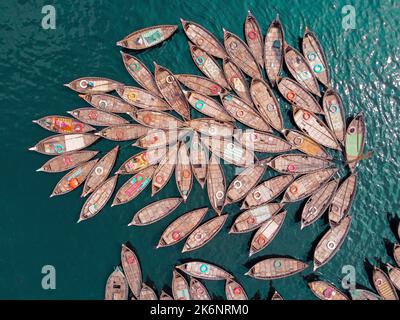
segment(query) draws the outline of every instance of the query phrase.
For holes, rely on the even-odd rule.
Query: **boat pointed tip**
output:
[[[78,224],[84,220],[81,218],[79,218],[76,223]]]
[[[181,24],[184,25],[186,24],[186,20],[185,20],[182,18],[180,18]]]
[[[35,146],[31,147],[27,150],[32,151],[36,151],[37,149],[37,147]]]
[[[302,231],[305,227],[305,226],[302,222],[300,228]]]
[[[313,272],[314,272],[320,267],[314,264],[313,268]]]
[[[68,84],[64,84],[62,85],[68,88],[71,88],[71,84],[69,83]]]
[[[36,124],[40,121],[38,120],[32,120],[33,121],[31,122]]]
[[[123,41],[121,40],[122,41],[117,41],[116,44],[117,46],[121,46],[122,47],[123,45]]]
[[[45,170],[43,169],[45,168],[41,167],[37,169],[36,172],[41,172]]]
[[[250,275],[250,271],[246,271],[248,272],[244,273],[245,276],[249,276]]]
[[[55,195],[53,192],[49,197],[49,198],[53,198]]]

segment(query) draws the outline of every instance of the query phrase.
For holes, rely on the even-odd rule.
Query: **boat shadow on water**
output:
[[[398,241],[400,241],[400,234],[398,234],[399,227],[400,223],[400,217],[392,213],[388,212],[387,215],[387,219],[389,223],[390,228],[392,232],[397,240]]]

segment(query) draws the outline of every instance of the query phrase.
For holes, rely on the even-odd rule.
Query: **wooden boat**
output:
[[[188,150],[185,143],[181,143],[178,149],[176,169],[175,172],[176,183],[179,191],[183,199],[184,203],[186,203],[188,197],[191,191],[193,183],[193,178]]]
[[[137,50],[141,50],[149,48],[157,45],[161,43],[169,38],[175,33],[178,28],[178,25],[158,25],[135,31],[116,43],[117,45],[128,49]]]
[[[118,191],[111,206],[121,205],[133,200],[135,198],[142,192],[151,181],[153,174],[155,170],[155,166],[151,166],[142,170],[127,181],[125,183]]]
[[[307,201],[302,211],[301,222],[301,230],[305,227],[310,225],[320,218],[327,209],[331,203],[336,192],[338,186],[339,180],[332,180],[322,187],[312,195]]]
[[[277,131],[283,131],[283,122],[282,115],[280,109],[279,103],[269,85],[261,79],[253,79],[251,83],[250,90],[251,97],[257,110],[261,116],[264,120],[266,122]]]
[[[63,195],[72,191],[79,187],[85,180],[91,170],[95,165],[98,161],[98,159],[95,159],[88,162],[82,164],[70,171],[58,182],[53,191],[50,197],[56,196]]]
[[[332,162],[326,159],[323,159],[306,155],[296,154],[282,154],[272,159],[267,165],[277,172],[284,174],[303,174],[315,172],[320,170],[325,169],[332,167]]]
[[[281,176],[277,176],[263,182],[254,188],[248,193],[243,202],[241,209],[246,209],[255,207],[272,201],[280,195],[294,180],[294,176],[290,175],[285,175]]]
[[[262,79],[262,74],[259,66],[255,58],[246,43],[236,35],[224,29],[224,44],[226,51],[231,59],[243,72],[252,78],[257,78]]]
[[[278,203],[267,203],[267,204],[256,207],[249,210],[245,211],[238,216],[234,222],[229,232],[231,234],[237,234],[249,232],[254,230],[261,226],[264,222],[268,221],[278,213],[283,207],[283,205]]]
[[[318,243],[314,252],[314,271],[329,262],[338,251],[343,243],[347,235],[351,225],[352,218],[350,216],[346,216],[337,226],[330,229],[323,237]]]
[[[126,124],[130,123],[127,120],[117,115],[99,110],[95,108],[88,107],[86,108],[81,108],[70,111],[66,111],[77,119],[85,123],[95,126],[109,126]]]
[[[215,100],[205,95],[203,95],[193,91],[185,92],[186,97],[191,106],[196,110],[203,114],[222,122],[230,122],[235,120],[225,111],[222,105]]]
[[[153,93],[140,88],[131,86],[122,86],[116,90],[118,94],[123,100],[132,105],[136,107],[141,109],[145,109],[161,111],[166,111],[171,109],[167,102],[157,95]]]
[[[200,76],[188,74],[182,74],[178,75],[175,75],[179,82],[189,89],[201,94],[209,96],[217,96],[226,90],[215,82],[207,78]]]
[[[33,120],[32,122],[37,124],[43,128],[49,131],[61,134],[78,133],[85,133],[90,132],[96,130],[95,128],[89,125],[75,119],[68,117],[53,115],[55,116],[47,116],[37,120]]]
[[[234,277],[226,271],[219,267],[215,265],[206,262],[198,261],[191,261],[175,267],[184,272],[190,276],[206,280],[225,280]]]
[[[147,285],[143,283],[142,286],[138,300],[158,300],[157,297],[157,296],[153,289],[148,286]]]
[[[352,289],[354,290],[349,290],[351,297],[352,300],[382,300],[382,298],[378,295],[370,291],[362,289]]]
[[[191,297],[189,291],[189,285],[186,280],[180,273],[175,270],[173,270],[172,288],[172,292],[174,300],[191,300]]]
[[[194,22],[190,21],[186,21],[181,18],[181,22],[185,33],[189,40],[200,48],[214,57],[223,59],[226,55],[225,49],[216,37],[212,33],[202,26]]]
[[[248,300],[247,294],[246,293],[242,286],[236,281],[232,279],[227,279],[225,285],[225,295],[226,293],[227,300]]]
[[[129,289],[127,281],[123,273],[119,267],[116,267],[115,270],[109,277],[106,284],[105,295],[105,300],[128,300],[128,297]]]
[[[121,125],[113,126],[105,128],[100,131],[94,134],[98,136],[112,141],[127,141],[137,139],[146,135],[152,129],[143,125],[133,124],[127,124],[125,125]]]
[[[363,153],[365,143],[366,133],[365,121],[363,113],[361,112],[353,119],[347,129],[345,139],[345,149],[346,159],[351,170],[354,171],[358,164],[358,162]]]
[[[306,26],[302,42],[302,51],[304,56],[312,71],[318,80],[326,87],[330,87],[330,82],[331,82],[329,70],[329,66],[326,59],[323,49],[316,35],[312,32]]]
[[[263,69],[264,67],[264,61],[263,57],[264,49],[263,37],[261,29],[257,20],[249,9],[247,16],[245,20],[244,27],[245,38],[248,46],[255,59],[259,66]]]
[[[234,96],[230,94],[222,95],[221,94],[221,98],[223,105],[228,113],[234,118],[240,122],[251,128],[262,131],[267,132],[271,132],[271,128],[255,110],[243,100],[238,97]]]
[[[164,157],[160,162],[156,170],[155,169],[154,177],[152,181],[152,197],[157,193],[162,189],[163,189],[170,179],[174,170],[176,164],[178,144],[169,147],[167,152]]]
[[[149,110],[140,110],[135,113],[131,113],[129,114],[134,120],[143,125],[149,127],[158,129],[173,130],[179,128],[183,126],[183,122],[170,114],[164,112]]]
[[[287,211],[283,211],[280,213],[275,215],[262,224],[253,237],[251,242],[249,256],[251,256],[259,252],[268,246],[276,236],[280,230],[284,222],[286,215]]]
[[[323,110],[313,95],[312,95],[296,82],[291,79],[286,77],[282,78],[278,77],[277,79],[278,89],[282,96],[293,106],[315,113],[319,114],[323,114],[324,112]]]
[[[196,250],[202,247],[214,238],[216,235],[222,228],[228,216],[227,214],[223,215],[217,216],[216,217],[208,221],[201,225],[195,230],[193,231],[187,239],[184,245],[182,252],[187,252]]]
[[[191,121],[185,122],[185,125],[197,131],[203,135],[213,136],[220,137],[229,137],[233,136],[235,127],[232,123],[223,122],[210,118],[198,118],[196,119],[192,119]]]
[[[345,114],[342,100],[340,96],[337,92],[332,89],[328,89],[325,93],[323,97],[323,108],[326,121],[328,125],[331,130],[335,135],[337,140],[342,144],[344,144],[346,132]]]
[[[236,93],[240,97],[248,104],[252,105],[252,102],[247,81],[244,75],[240,69],[230,58],[226,57],[223,61],[223,68],[225,76],[230,86]]]
[[[35,171],[41,171],[49,173],[57,173],[65,171],[72,169],[81,164],[88,161],[98,154],[98,151],[83,150],[85,151],[78,151],[67,153],[54,157],[48,161]]]
[[[380,296],[385,300],[399,300],[396,290],[388,276],[380,269],[376,267],[374,267],[372,279],[374,284],[375,288]]]
[[[158,300],[174,300],[171,296],[164,291],[162,290],[160,295],[160,299]]]
[[[190,287],[189,289],[190,295],[192,298],[192,300],[211,300],[211,297],[206,287],[198,280],[192,277],[190,277]]]
[[[395,244],[394,247],[393,252],[393,256],[395,260],[397,265],[400,267],[400,246],[399,244]]]
[[[338,168],[329,168],[306,174],[298,178],[289,185],[284,195],[283,196],[282,203],[287,203],[296,202],[302,200],[306,198],[312,194],[324,185],[334,175],[338,172]]]
[[[287,67],[290,73],[294,78],[302,87],[316,96],[321,97],[319,86],[316,78],[312,70],[305,59],[301,54],[301,53],[286,43],[284,45],[284,59]]]
[[[157,246],[157,248],[160,248],[174,245],[182,240],[187,236],[194,230],[195,230],[202,220],[208,211],[207,207],[191,211],[190,211],[182,215],[174,221],[167,227],[163,233]]]
[[[100,212],[105,206],[111,197],[114,191],[117,182],[118,176],[114,175],[103,183],[100,184],[93,192],[86,201],[81,210],[80,216],[78,222],[78,223],[85,220],[92,218]]]
[[[134,251],[129,248],[123,244],[121,250],[121,263],[129,286],[135,298],[139,298],[142,287],[142,274],[139,260]]]
[[[321,300],[349,300],[349,298],[342,292],[330,283],[323,281],[314,281],[309,283],[308,284],[308,285],[313,293],[315,295]]]
[[[189,43],[190,50],[192,58],[194,62],[201,72],[210,79],[215,82],[220,86],[225,89],[231,89],[224,75],[223,71],[217,62],[207,53],[201,49],[197,46]]]
[[[135,81],[142,87],[153,94],[159,97],[163,97],[157,86],[153,75],[143,62],[136,57],[128,54],[122,51],[121,50],[122,59],[125,67],[128,72]]]
[[[125,113],[130,112],[134,109],[132,106],[120,98],[110,94],[105,94],[101,93],[97,94],[96,93],[92,94],[80,94],[79,97],[80,97],[94,107],[102,111],[110,113]]]
[[[277,79],[281,72],[283,64],[283,55],[284,35],[284,31],[278,15],[277,15],[270,25],[267,31],[264,44],[264,64],[267,75],[270,82],[273,87],[278,80]]]
[[[55,135],[48,137],[40,141],[33,147],[29,148],[30,151],[35,151],[47,155],[58,155],[63,154],[68,152],[77,151],[85,148],[91,145],[100,138],[99,137],[91,134],[86,133],[82,134]]]
[[[220,160],[216,156],[212,154],[208,165],[207,174],[207,191],[211,206],[216,212],[219,216],[221,214],[224,207],[226,192],[225,194],[226,186],[226,181],[224,171],[220,164]]]
[[[190,151],[190,161],[193,173],[196,179],[199,183],[202,189],[204,187],[207,177],[207,170],[208,164],[209,158],[208,160],[209,155],[207,151],[201,142],[198,133],[194,132],[191,142]]]
[[[387,266],[388,274],[390,279],[392,283],[396,288],[396,289],[400,291],[400,269],[396,267],[395,267],[388,263],[386,266]]]
[[[322,145],[326,147],[341,151],[341,148],[336,139],[334,135],[331,131],[315,114],[310,112],[303,109],[293,108],[293,114],[294,120],[299,129],[310,136],[313,140]]]
[[[142,170],[154,165],[158,164],[162,159],[166,153],[167,149],[165,148],[159,148],[157,149],[152,149],[141,152],[131,157],[123,163],[116,173],[117,174],[134,174]]]
[[[279,292],[275,291],[272,297],[271,298],[272,301],[275,301],[284,300],[282,296],[281,296]]]
[[[119,149],[119,146],[116,146],[103,157],[97,163],[92,169],[88,175],[83,188],[82,197],[84,197],[92,192],[107,179],[115,163]]]
[[[115,90],[119,87],[124,85],[122,83],[115,81],[111,79],[100,77],[85,77],[74,80],[70,83],[63,85],[77,92],[86,94],[87,93],[105,93],[110,92]]]
[[[349,176],[340,186],[333,198],[330,206],[329,215],[329,221],[331,226],[335,226],[341,221],[343,217],[347,215],[351,207],[356,193],[358,177],[357,173]]]
[[[182,198],[167,198],[152,203],[143,208],[137,212],[134,216],[132,220],[127,226],[142,226],[149,225],[158,221],[165,217],[174,211],[182,202]]]
[[[243,146],[249,149],[257,152],[270,153],[280,153],[289,151],[293,149],[292,145],[285,140],[278,137],[272,134],[264,132],[251,130],[240,130],[234,134],[234,138]]]
[[[178,81],[172,73],[171,71],[164,67],[154,63],[155,67],[155,80],[158,88],[162,94],[164,98],[171,107],[171,108],[185,119],[190,121],[190,108],[187,100]]]
[[[296,130],[284,130],[283,133],[287,141],[293,145],[297,149],[302,152],[311,156],[327,159],[332,159],[332,157],[327,153],[323,147],[307,136],[300,132]]]
[[[171,130],[151,129],[146,135],[139,138],[132,146],[138,147],[144,149],[151,149],[164,147],[175,144],[182,140],[192,132],[191,130]]]
[[[293,275],[302,271],[308,267],[308,265],[302,261],[291,258],[278,257],[274,258],[268,258],[257,263],[245,274],[257,279],[266,280],[270,280],[287,277]]]

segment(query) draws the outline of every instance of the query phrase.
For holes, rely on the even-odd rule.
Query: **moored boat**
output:
[[[37,124],[43,128],[49,131],[61,134],[81,133],[85,133],[90,132],[96,130],[95,128],[87,124],[72,118],[68,117],[53,115],[55,116],[47,116],[37,120],[32,121]]]
[[[172,292],[174,300],[191,300],[191,297],[189,291],[189,285],[186,280],[180,273],[175,270],[173,270],[172,288]]]
[[[94,107],[102,111],[113,113],[126,113],[132,111],[133,107],[129,104],[120,98],[110,94],[96,93],[91,94],[80,94],[79,96]]]
[[[323,97],[323,108],[326,121],[328,125],[331,130],[335,135],[338,141],[342,144],[344,144],[346,132],[345,114],[342,100],[340,96],[337,92],[332,89],[328,89],[325,93]]]
[[[207,172],[209,157],[209,155],[206,149],[200,140],[199,133],[195,132],[192,137],[190,148],[190,162],[194,176],[199,183],[202,189],[204,187],[207,177]]]
[[[396,287],[396,289],[400,291],[400,269],[391,265],[392,264],[387,263],[386,265],[387,267],[389,278],[394,286]]]
[[[309,283],[308,284],[308,285],[315,296],[316,296],[321,300],[349,300],[349,298],[342,292],[333,285],[325,281],[313,281]]]
[[[96,132],[95,135],[104,138],[108,140],[120,142],[121,141],[127,141],[137,139],[141,137],[146,135],[151,129],[151,128],[141,125],[137,124],[127,124],[125,125],[121,125],[113,126],[105,128],[100,131]]]
[[[192,189],[193,183],[193,177],[188,150],[185,143],[181,143],[178,149],[177,154],[177,162],[175,172],[176,184],[185,204]]]
[[[249,87],[245,77],[241,70],[230,58],[226,57],[223,61],[223,68],[225,76],[230,86],[236,93],[240,97],[248,104],[253,104],[250,96]]]
[[[154,290],[144,283],[142,283],[142,286],[138,300],[158,300],[156,293],[155,294]]]
[[[285,140],[274,135],[269,133],[248,129],[246,130],[239,130],[234,134],[234,138],[243,146],[249,149],[257,152],[270,153],[280,153],[289,151],[293,149],[292,145]]]
[[[245,38],[248,46],[256,61],[260,67],[260,68],[264,68],[263,51],[264,53],[263,42],[263,37],[261,29],[257,20],[249,9],[247,16],[245,20],[244,27]]]
[[[171,108],[166,101],[162,99],[163,98],[153,93],[137,87],[129,86],[122,86],[116,90],[119,96],[125,101],[135,107],[142,109],[154,110],[161,111],[171,110]]]
[[[88,161],[98,154],[98,151],[82,150],[84,151],[78,151],[62,154],[51,159],[44,164],[38,169],[35,171],[42,171],[48,173],[57,173],[65,171],[72,169],[81,164]]]
[[[126,124],[130,123],[127,120],[117,115],[107,112],[99,110],[95,108],[88,107],[86,108],[81,108],[73,110],[67,112],[77,119],[85,123],[95,126],[109,126]]]
[[[100,77],[85,77],[74,80],[70,83],[63,85],[77,92],[82,93],[105,93],[110,92],[115,90],[119,87],[124,85],[122,83],[115,81],[111,79]]]
[[[165,148],[158,148],[156,149],[152,149],[141,152],[131,157],[124,162],[121,166],[116,173],[117,174],[125,175],[130,174],[134,174],[142,170],[154,165],[158,164],[162,159],[166,153],[167,149]]]
[[[227,279],[225,285],[225,293],[228,301],[229,300],[248,300],[247,294],[246,293],[243,287],[236,281],[232,279]]]
[[[307,264],[299,260],[291,258],[279,257],[265,259],[255,264],[245,275],[258,279],[263,280],[271,280],[291,276],[302,271],[308,267]]]
[[[333,159],[325,150],[325,149],[309,137],[302,133],[296,130],[284,130],[283,133],[287,141],[293,145],[293,147],[306,154],[316,157],[327,159]]]
[[[110,275],[107,281],[105,291],[105,300],[127,300],[128,298],[129,289],[128,284],[125,277],[123,273],[119,267],[116,267],[114,272]]]
[[[197,131],[203,135],[213,136],[220,137],[229,137],[233,136],[235,127],[232,123],[224,122],[219,121],[211,118],[199,118],[195,119],[190,120],[192,121],[185,122],[185,125]]]
[[[374,266],[372,278],[375,288],[380,296],[385,300],[399,300],[396,290],[388,276],[382,270],[377,267]]]
[[[211,206],[216,211],[218,215],[221,214],[224,207],[226,192],[225,193],[226,187],[226,181],[224,171],[220,163],[219,158],[212,154],[207,169],[207,191]]]
[[[199,261],[191,261],[175,267],[181,270],[190,276],[206,280],[225,280],[233,277],[231,274],[219,267],[210,263]]]
[[[190,287],[189,289],[192,300],[211,300],[211,297],[206,287],[198,280],[192,277],[190,277]]]
[[[145,126],[158,129],[174,130],[183,126],[183,122],[169,113],[161,112],[162,111],[144,110],[139,110],[134,113],[128,113],[132,118],[139,123]]]
[[[225,89],[214,81],[211,80],[205,77],[195,75],[187,74],[180,74],[175,76],[183,85],[189,89],[201,94],[209,96],[219,96]]]
[[[328,160],[310,156],[306,155],[296,154],[282,154],[272,159],[267,165],[277,172],[284,174],[305,174],[314,172],[334,166],[332,162]]]
[[[264,64],[267,75],[270,82],[272,86],[275,86],[277,79],[281,72],[283,64],[284,52],[283,54],[284,42],[284,32],[283,27],[279,19],[278,15],[272,22],[269,27],[266,34],[264,45]]]
[[[163,189],[170,179],[174,170],[176,164],[178,143],[170,147],[169,147],[168,151],[159,163],[158,167],[155,171],[154,176],[152,182],[152,197],[161,190]]]
[[[146,135],[139,138],[132,146],[138,147],[144,149],[151,149],[160,148],[168,146],[173,145],[179,142],[187,136],[191,134],[191,130],[184,129],[180,130],[171,130],[153,129],[148,131]]]
[[[370,291],[362,289],[351,289],[353,290],[349,290],[350,296],[351,294],[351,299],[356,301],[359,300],[382,300],[382,297]]]
[[[174,300],[171,296],[164,291],[162,289],[159,300]]]
[[[346,159],[350,169],[354,171],[357,166],[361,156],[362,156],[364,148],[366,136],[366,132],[365,121],[363,113],[361,112],[353,119],[347,129],[345,139],[345,147]]]
[[[142,274],[139,260],[134,251],[129,248],[123,244],[121,250],[121,263],[129,286],[135,298],[138,299],[140,296],[140,292],[142,288]]]

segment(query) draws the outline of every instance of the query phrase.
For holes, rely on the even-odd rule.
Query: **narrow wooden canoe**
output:
[[[182,121],[175,117],[170,114],[164,112],[149,110],[139,110],[135,113],[131,113],[129,114],[134,120],[143,125],[148,127],[169,130],[173,130],[181,127],[184,125]]]
[[[155,170],[155,166],[151,166],[144,169],[132,177],[127,181],[125,183],[118,191],[111,206],[121,205],[133,200],[135,198],[142,192],[151,181],[153,174]]]
[[[317,79],[326,87],[330,87],[330,82],[331,82],[329,70],[329,66],[326,59],[323,49],[316,35],[312,32],[306,26],[302,42],[302,51],[307,62],[308,63]]]
[[[280,213],[275,215],[262,224],[253,237],[251,241],[249,256],[251,256],[259,252],[268,246],[276,236],[279,232],[284,222],[286,215],[287,211],[283,211]]]
[[[263,37],[261,29],[257,20],[249,9],[247,16],[245,20],[244,27],[245,38],[248,46],[255,59],[259,66],[263,69],[264,67],[264,62],[263,58],[264,48]]]
[[[296,130],[284,130],[283,133],[287,141],[293,145],[297,149],[302,152],[311,156],[327,159],[332,159],[332,157],[327,153],[325,149],[309,137],[300,132]]]
[[[183,199],[184,203],[186,203],[192,188],[193,182],[193,176],[191,168],[190,160],[187,147],[186,147],[185,143],[181,143],[180,147],[178,148],[177,161],[175,175],[177,187]]]
[[[275,177],[263,182],[254,188],[248,193],[243,202],[241,209],[246,209],[256,207],[274,200],[276,198],[293,182],[295,176],[289,175],[284,175]]]
[[[342,245],[350,229],[352,218],[349,216],[343,218],[342,222],[328,231],[318,243],[314,252],[314,271],[324,265],[331,260],[338,251]]]
[[[309,283],[308,284],[308,285],[315,296],[316,296],[321,300],[349,300],[349,298],[343,293],[341,291],[331,284],[327,282],[323,281],[314,281]]]
[[[86,94],[87,93],[105,93],[113,91],[124,84],[107,78],[99,77],[86,77],[80,78],[72,81],[70,83],[63,85],[77,92]]]
[[[347,215],[351,207],[356,194],[358,177],[357,173],[349,176],[340,186],[333,198],[332,201],[329,212],[329,221],[331,226],[336,226],[341,221],[343,217]]]
[[[142,275],[141,268],[139,260],[134,251],[129,248],[123,244],[121,250],[121,262],[128,284],[132,292],[136,299],[139,298],[142,285]]]
[[[95,126],[109,126],[126,124],[130,123],[127,120],[117,115],[94,108],[86,107],[88,108],[81,108],[70,111],[66,111],[77,119],[85,123]]]
[[[240,122],[251,128],[262,131],[267,132],[272,132],[271,128],[255,110],[252,106],[248,105],[245,101],[237,97],[230,94],[224,94],[226,95],[221,95],[221,99],[226,111],[234,118]]]
[[[197,46],[189,43],[190,50],[192,58],[194,62],[201,72],[207,77],[218,84],[220,86],[225,89],[231,89],[224,75],[223,71],[217,62],[208,54]]]
[[[293,114],[294,120],[299,129],[310,136],[313,140],[322,145],[326,147],[341,151],[342,150],[333,133],[315,114],[305,110],[301,109],[293,108]]]
[[[143,125],[133,124],[127,124],[125,125],[121,125],[113,126],[105,128],[100,131],[94,134],[98,136],[112,141],[128,141],[132,140],[137,139],[146,135],[152,129]]]
[[[338,168],[330,168],[321,170],[301,176],[291,183],[283,196],[282,203],[289,203],[296,202],[302,200],[306,198],[312,194],[324,185],[334,175],[338,172]]]
[[[77,120],[73,118],[61,116],[54,115],[52,116],[47,116],[37,120],[33,120],[32,122],[37,124],[43,128],[49,131],[61,134],[81,133],[85,133],[90,132],[96,130],[95,128],[89,125]]]
[[[95,159],[88,162],[82,164],[70,171],[58,182],[53,191],[50,197],[56,196],[63,195],[72,191],[79,187],[85,180],[91,170],[95,165],[98,161],[98,159]]]
[[[195,230],[202,220],[208,211],[207,207],[187,212],[182,215],[174,221],[167,227],[163,233],[157,246],[157,248],[160,248],[174,245],[183,240],[187,236],[194,230]]]
[[[223,59],[226,55],[225,49],[216,37],[212,33],[202,26],[196,23],[191,21],[187,21],[180,19],[185,33],[189,40],[196,45],[201,49],[213,56],[219,58]]]
[[[171,108],[166,101],[157,95],[153,94],[153,93],[137,87],[129,86],[122,86],[116,90],[118,94],[123,100],[132,105],[138,108],[145,109],[149,109],[153,110],[162,111],[171,110]]]
[[[189,89],[201,94],[209,96],[218,96],[226,90],[215,82],[207,78],[200,76],[187,74],[174,75],[183,85]]]
[[[284,174],[303,174],[312,173],[320,170],[325,169],[332,167],[333,163],[327,159],[323,159],[306,155],[296,154],[282,154],[272,159],[267,165],[277,172]]]
[[[222,228],[228,216],[227,214],[223,215],[217,216],[216,217],[206,222],[193,231],[187,239],[182,251],[183,252],[188,252],[196,250],[202,247],[214,238],[217,234]]]
[[[322,114],[325,113],[315,98],[307,91],[295,81],[289,78],[284,77],[284,78],[277,78],[278,89],[282,96],[292,105],[314,113]]]
[[[167,152],[164,157],[160,162],[156,170],[155,169],[154,177],[152,183],[152,197],[161,190],[163,189],[170,179],[174,170],[176,164],[178,144],[174,145],[169,147]]]
[[[207,177],[207,170],[209,159],[209,155],[206,149],[202,143],[201,143],[199,135],[195,132],[192,137],[190,149],[190,161],[193,173],[196,179],[199,183],[202,189],[204,187]]]
[[[64,134],[50,136],[40,141],[33,147],[29,148],[30,151],[35,151],[47,155],[58,155],[63,154],[68,152],[77,151],[85,148],[91,145],[100,138],[99,137],[91,134],[86,133],[84,134],[74,134],[62,135]]]
[[[223,168],[220,164],[220,160],[216,156],[212,154],[208,165],[207,172],[207,191],[211,206],[216,212],[219,216],[221,214],[224,207],[226,192],[225,193],[226,187],[226,180]]]
[[[174,300],[171,296],[164,291],[162,290],[160,295],[160,299],[158,300]]]
[[[82,197],[85,197],[92,192],[107,179],[115,163],[119,149],[119,146],[116,146],[97,162],[97,164],[93,167],[86,180],[83,188]]]
[[[275,258],[268,258],[257,263],[245,274],[249,276],[257,279],[266,280],[270,280],[287,277],[293,275],[302,271],[308,267],[308,265],[302,261],[291,258],[277,257]]]
[[[211,297],[206,287],[198,280],[192,277],[190,277],[190,286],[189,291],[192,298],[192,300],[211,300]]]
[[[226,293],[227,300],[248,300],[247,294],[246,293],[242,286],[236,281],[232,279],[227,279],[225,285],[225,295]]]
[[[172,288],[172,292],[174,300],[191,300],[191,298],[189,290],[189,285],[186,280],[180,273],[175,270],[173,270]]]
[[[278,203],[267,203],[267,204],[256,207],[249,210],[245,211],[238,216],[234,222],[229,232],[231,234],[237,234],[249,232],[254,230],[261,226],[264,222],[268,221],[277,213],[283,208],[283,205]]]
[[[123,273],[119,267],[116,267],[115,271],[110,275],[107,281],[105,291],[105,300],[128,300],[128,297],[129,289],[127,281]]]
[[[154,165],[158,164],[162,159],[166,153],[166,148],[160,148],[156,149],[152,149],[141,152],[131,157],[123,163],[116,173],[117,174],[134,174],[142,170]]]
[[[277,79],[281,72],[283,64],[283,55],[284,35],[284,31],[278,15],[277,15],[270,25],[267,31],[264,44],[264,64],[267,75],[270,82],[272,86],[275,86]]]
[[[231,122],[235,120],[225,111],[222,105],[212,98],[193,91],[190,91],[185,93],[187,99],[191,106],[196,110],[207,116],[223,122]]]
[[[117,45],[128,49],[137,50],[141,50],[149,48],[157,45],[161,43],[169,38],[175,33],[178,28],[178,25],[158,25],[135,31],[116,43]]]
[[[146,135],[139,138],[132,146],[138,147],[144,149],[150,149],[166,147],[177,143],[193,132],[192,131],[183,129],[184,130],[171,130],[151,129]]]
[[[149,225],[158,221],[165,217],[174,211],[182,202],[182,198],[167,198],[152,203],[143,208],[137,212],[134,216],[132,220],[127,226],[142,226]]]
[[[236,35],[224,29],[224,45],[227,53],[234,63],[246,74],[252,78],[257,78],[262,79],[262,74],[259,66],[255,58],[248,47],[245,42]]]
[[[319,86],[316,78],[312,70],[305,59],[301,54],[301,53],[286,43],[284,45],[284,59],[287,67],[290,73],[303,88],[317,96],[321,97]]]
[[[358,162],[363,153],[364,149],[366,134],[366,129],[364,116],[362,112],[356,116],[351,122],[347,129],[345,139],[345,147],[346,159],[351,170],[354,171],[358,164]]]
[[[301,220],[301,230],[305,227],[310,225],[320,218],[327,209],[331,203],[336,192],[338,186],[339,180],[332,180],[323,186],[308,199],[302,211]]]
[[[261,116],[264,120],[266,122],[277,131],[283,131],[283,122],[282,115],[280,109],[279,103],[269,85],[261,79],[253,79],[251,83],[250,90],[251,97],[257,110]]]
[[[380,296],[385,300],[399,300],[396,290],[388,276],[380,269],[376,267],[374,267],[373,273],[372,277],[375,288]]]
[[[157,297],[157,296],[153,289],[148,286],[147,285],[143,283],[142,286],[138,300],[158,300]]]
[[[48,161],[35,171],[41,171],[49,173],[57,173],[65,171],[72,169],[81,164],[88,161],[98,154],[98,151],[83,150],[85,151],[79,151],[67,153],[54,157]]]
[[[292,145],[285,140],[274,135],[269,133],[254,130],[250,129],[251,130],[239,130],[234,134],[234,138],[243,146],[249,149],[257,152],[270,153],[280,153],[289,151],[293,149]]]
[[[387,266],[388,274],[391,281],[394,286],[400,291],[400,269],[396,267],[395,267],[388,263],[386,266]]]
[[[335,135],[338,141],[342,144],[344,144],[346,132],[345,114],[342,100],[340,96],[337,92],[332,89],[328,89],[325,93],[323,97],[323,108],[326,121],[329,127]]]
[[[198,261],[190,261],[192,262],[185,263],[175,267],[181,270],[190,276],[206,280],[225,280],[234,277],[226,271],[219,267],[215,265],[206,262]]]
[[[349,290],[351,297],[352,300],[382,300],[382,298],[378,295],[370,291],[362,289],[352,289],[354,290]]]
[[[398,266],[400,267],[400,246],[399,244],[395,244],[393,250],[393,256]]]
[[[250,96],[249,88],[248,84],[244,75],[240,69],[231,59],[227,57],[223,61],[223,68],[225,76],[230,86],[236,93],[240,97],[248,104],[253,104]]]
[[[279,292],[275,291],[272,297],[271,298],[272,301],[275,301],[284,300],[282,296],[281,296]]]
[[[199,118],[195,119],[190,120],[192,121],[185,122],[185,125],[195,130],[204,135],[219,137],[232,137],[234,133],[235,126],[231,123],[223,122],[210,118]]]
[[[141,86],[145,89],[153,94],[158,96],[162,98],[162,95],[157,86],[153,75],[143,62],[136,57],[128,54],[121,51],[122,59],[125,67],[128,72],[135,81]]]
[[[102,111],[110,113],[125,113],[130,112],[134,109],[131,105],[124,101],[120,98],[110,94],[104,94],[101,93],[97,94],[80,94],[79,96],[94,107]]]

